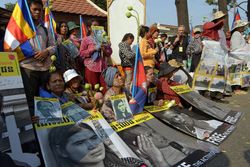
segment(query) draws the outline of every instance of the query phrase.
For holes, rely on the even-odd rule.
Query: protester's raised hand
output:
[[[43,61],[49,56],[49,54],[48,50],[44,49],[46,50],[35,52],[35,54],[34,58],[42,62]]]

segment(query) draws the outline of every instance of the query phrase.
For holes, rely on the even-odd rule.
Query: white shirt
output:
[[[242,48],[246,46],[246,42],[243,36],[240,32],[236,31],[232,34],[231,41],[230,40],[231,44],[231,49],[232,51],[238,49]]]

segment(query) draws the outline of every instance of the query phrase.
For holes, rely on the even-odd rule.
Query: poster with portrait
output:
[[[63,117],[61,108],[59,100],[56,98],[48,98],[36,97],[34,98],[35,108],[35,116],[38,116],[40,121],[47,122],[45,121],[50,122],[60,121],[62,118]]]
[[[61,106],[62,110],[62,113],[64,117],[68,117],[70,119],[75,122],[78,122],[88,117],[89,116],[91,115],[85,110],[78,105],[72,102],[67,102],[69,103],[66,103]]]
[[[219,121],[212,118],[201,115],[199,110],[194,111],[186,109],[182,109],[177,107],[173,107],[169,109],[164,111],[151,113],[153,114],[153,115],[165,123],[185,133],[198,139],[206,141],[211,143],[217,145],[221,144],[233,131],[235,128],[235,126],[230,124]]]
[[[152,103],[156,100],[157,92],[157,87],[151,87],[153,88],[148,88],[147,97],[147,103],[150,104],[154,104]]]
[[[39,145],[36,143],[35,136],[31,120],[30,113],[27,102],[23,84],[21,76],[21,72],[19,66],[19,62],[16,53],[6,52],[0,52],[0,93],[3,98],[1,102],[1,115],[2,119],[0,119],[0,148],[1,156],[9,156],[13,160],[16,165],[23,166],[40,166],[41,162],[38,156],[39,152]]]
[[[235,111],[228,107],[224,105],[220,104],[217,103],[204,97],[198,93],[190,89],[190,91],[185,93],[178,92],[177,90],[178,87],[182,87],[182,85],[180,86],[171,87],[178,95],[191,105],[202,112],[203,112],[208,115],[221,121],[231,124],[236,124],[236,123],[241,117],[242,113],[238,111]]]
[[[223,94],[226,85],[227,73],[227,64],[226,60],[228,56],[227,52],[228,51],[221,47],[221,46],[219,42],[213,41],[205,41],[207,40],[203,41],[204,46],[203,48],[201,60],[195,72],[193,82],[193,87],[197,90],[205,90],[222,92]]]
[[[219,151],[217,147],[208,143],[196,140],[162,123],[152,115],[147,112],[143,112],[145,113],[136,114],[137,119],[133,119],[135,123],[131,127],[121,129],[117,128],[118,134],[123,140],[137,155],[140,158],[145,162],[147,166],[151,167],[156,166],[177,166],[181,164],[189,166],[194,166],[200,162],[204,164],[209,160],[216,156]],[[203,157],[209,157],[209,158],[202,162]],[[141,122],[137,122],[137,120],[144,120]],[[139,119],[138,114],[143,119]],[[120,123],[121,126],[124,126],[123,123]]]
[[[86,166],[91,163],[93,166],[97,166],[101,165],[106,166],[127,166],[136,167],[142,165],[143,163],[135,153],[130,149],[110,126],[107,122],[98,111],[90,111],[91,116],[85,119],[81,122],[76,123],[72,121],[67,123],[58,124],[53,126],[35,126],[38,128],[36,129],[38,136],[39,142],[42,152],[46,167],[62,167],[75,166],[79,165]]]
[[[110,98],[113,110],[115,114],[115,119],[120,122],[124,122],[125,121],[133,118],[133,114],[128,103],[127,99],[125,94],[121,94],[119,95],[111,96]]]
[[[107,37],[106,33],[103,26],[91,26],[92,31],[94,35],[94,39],[97,45],[100,46],[103,44],[107,43],[108,40]]]

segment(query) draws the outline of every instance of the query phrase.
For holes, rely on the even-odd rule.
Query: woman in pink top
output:
[[[94,20],[92,20],[87,24],[89,36],[83,39],[81,43],[80,52],[80,56],[83,58],[85,67],[85,82],[88,83],[92,84],[92,87],[96,84],[100,83],[103,88],[104,88],[103,92],[104,94],[106,89],[106,85],[102,76],[101,75],[102,71],[107,67],[107,63],[108,57],[110,57],[112,53],[112,48],[111,50],[110,44],[103,44],[100,46],[97,45],[94,39],[94,34],[91,29],[91,26],[97,26],[99,25],[98,21]]]

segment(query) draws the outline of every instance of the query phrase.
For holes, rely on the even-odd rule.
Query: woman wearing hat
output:
[[[80,75],[73,69],[70,69],[63,73],[66,89],[65,88],[65,93],[69,95],[71,101],[75,102],[77,104],[83,108],[83,109],[90,110],[94,108],[95,100],[95,99],[89,96],[86,91],[85,92],[82,86],[81,87],[81,82],[82,80]]]
[[[216,23],[212,22],[206,22],[203,26],[203,31],[202,35],[204,39],[209,40],[219,41],[220,37],[219,36],[218,30],[220,30],[222,28],[223,24],[224,24],[222,20]]]
[[[234,26],[232,30],[231,43],[231,48],[232,52],[234,50],[243,48],[247,46],[246,40],[244,39],[243,34],[244,31],[246,26],[248,25],[248,22],[246,22],[242,20],[237,20],[236,22],[235,20]]]
[[[75,24],[76,23],[71,21],[67,23],[69,29],[70,35],[69,39],[73,42],[78,49],[80,48],[81,41],[77,36],[77,35],[79,31],[79,26]]]
[[[227,15],[225,14],[221,11],[218,11],[213,14],[213,18],[212,22],[216,24],[217,23],[222,21],[224,26],[225,22],[225,19]],[[218,30],[219,38],[220,43],[227,47],[226,37],[225,34],[223,26]]]
[[[142,38],[140,42],[140,52],[143,59],[143,63],[145,67],[146,66],[154,67],[156,62],[155,57],[155,56],[159,50],[157,49],[159,48],[154,49],[150,44],[149,41],[148,41],[151,36],[150,34],[149,27],[145,26],[141,26],[140,29],[140,35]]]
[[[175,72],[176,72],[182,67],[182,63],[178,62],[174,59],[173,59],[168,62],[169,63],[165,62],[161,64],[160,65],[160,70],[158,75],[159,79],[159,81],[157,87],[158,91],[158,95],[157,98],[159,99],[170,100],[175,100],[176,104],[181,107],[183,107],[182,103],[181,105],[181,100],[177,94],[169,87],[174,86],[176,86],[180,84],[171,80],[171,79]]]

